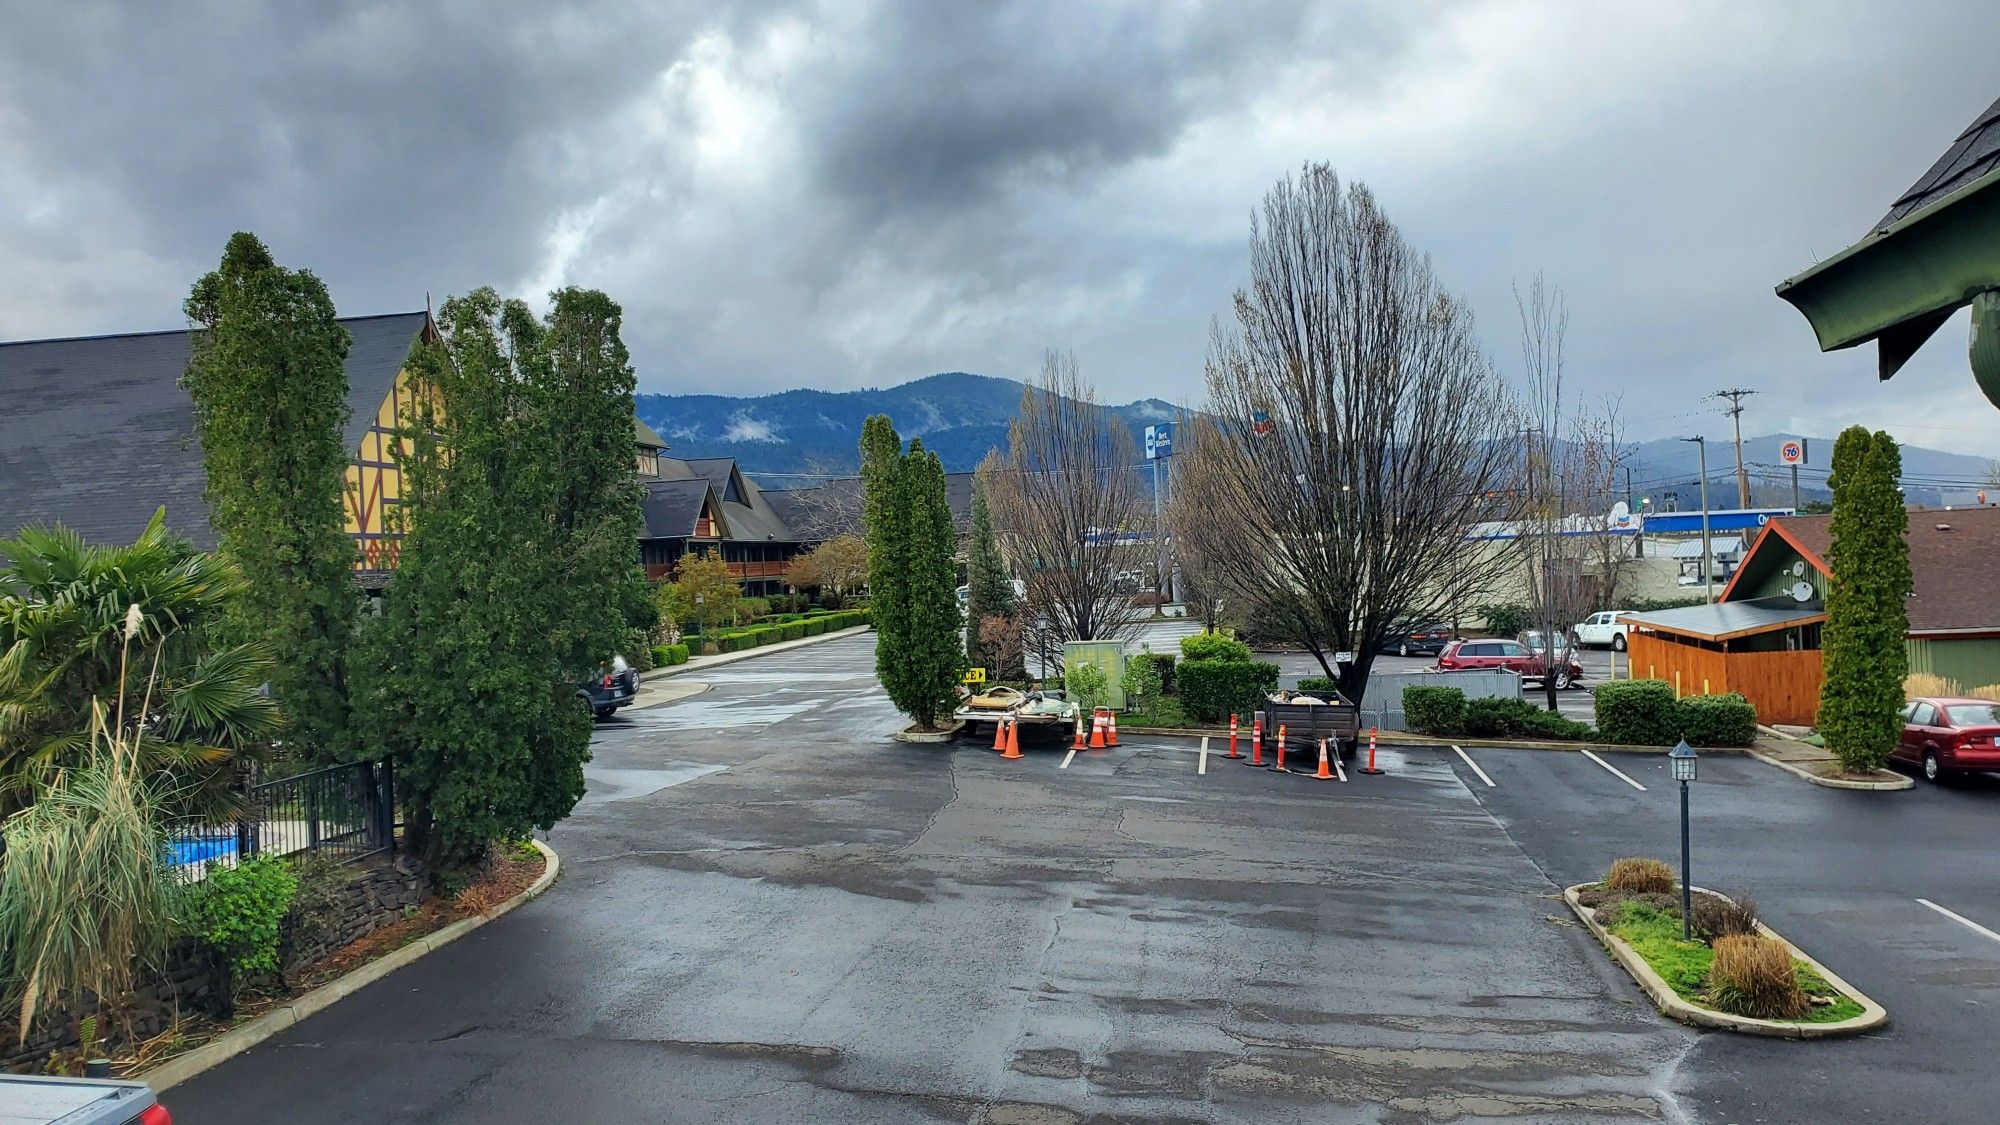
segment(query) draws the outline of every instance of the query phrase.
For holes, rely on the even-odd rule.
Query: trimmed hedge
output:
[[[1248,663],[1252,659],[1248,644],[1220,634],[1204,633],[1181,638],[1180,645],[1184,662],[1198,661]]]
[[[1522,699],[1514,698],[1480,698],[1465,700],[1464,707],[1463,733],[1472,737],[1523,738],[1555,740],[1581,740],[1590,733],[1590,726],[1570,719]]]
[[[1411,685],[1405,687],[1402,697],[1406,726],[1417,733],[1433,735],[1451,735],[1463,731],[1466,720],[1467,701],[1462,689],[1451,687]]]
[[[1695,746],[1748,746],[1754,741],[1756,733],[1756,714],[1753,706],[1739,692],[1715,695],[1686,697],[1679,701],[1676,710],[1681,736]]]
[[[789,641],[869,623],[869,612],[866,608],[824,614],[810,621],[803,618],[786,623],[774,623],[721,631],[710,636],[719,653],[730,653],[767,644]]]
[[[1671,685],[1659,680],[1613,681],[1596,688],[1596,719],[1603,741],[1631,745],[1667,746],[1684,739],[1694,746],[1750,746],[1756,735],[1756,709],[1739,693],[1686,697],[1675,701]]]
[[[651,649],[655,667],[668,667],[686,663],[690,654],[689,645],[682,643],[656,646]]]
[[[1595,689],[1595,717],[1600,739],[1616,744],[1661,746],[1673,744],[1679,738],[1679,725],[1672,686],[1660,680],[1607,681]]]
[[[1179,663],[1177,670],[1179,697],[1186,715],[1203,722],[1221,722],[1231,713],[1248,714],[1257,710],[1270,692],[1276,689],[1281,669],[1274,663],[1190,658]]]

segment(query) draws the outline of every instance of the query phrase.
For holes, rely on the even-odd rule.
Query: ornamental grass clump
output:
[[[1746,894],[1739,893],[1730,898],[1709,894],[1697,894],[1692,898],[1690,922],[1695,931],[1706,940],[1713,942],[1725,937],[1755,935],[1757,931],[1755,900]]]
[[[1627,857],[1613,861],[1605,882],[1608,889],[1638,894],[1657,893],[1664,894],[1674,892],[1676,885],[1672,870],[1665,862],[1655,859],[1636,857]]]
[[[1709,998],[1719,1009],[1739,1015],[1764,1019],[1790,1020],[1802,1018],[1809,1011],[1809,1001],[1800,986],[1790,950],[1783,942],[1763,936],[1737,935],[1718,938],[1713,944],[1714,955],[1709,977]]]

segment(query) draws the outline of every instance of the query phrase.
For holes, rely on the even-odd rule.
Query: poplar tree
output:
[[[1833,495],[1829,564],[1833,572],[1826,596],[1827,620],[1821,633],[1825,667],[1817,725],[1828,746],[1850,771],[1881,768],[1900,737],[1904,679],[1907,673],[1907,597],[1913,585],[1907,542],[1908,516],[1897,484],[1901,474],[1900,450],[1889,434],[1854,426],[1841,433],[1835,444],[1829,486]]]
[[[577,686],[629,636],[624,608],[642,583],[633,545],[640,529],[640,493],[631,446],[634,376],[620,338],[621,310],[600,292],[559,290],[544,321],[520,304],[483,289],[444,303],[437,341],[417,343],[407,366],[423,389],[403,427],[407,525],[398,575],[370,635],[361,701],[371,734],[394,753],[413,851],[447,871],[477,865],[491,841],[549,827],[568,814],[582,794],[592,721]]]
[[[864,521],[868,547],[872,621],[878,633],[877,674],[892,702],[921,728],[935,728],[952,710],[963,661],[955,583],[956,534],[945,490],[945,476],[939,459],[916,441],[903,453],[899,436],[885,416],[872,416],[865,422],[861,441]]]
[[[870,619],[878,635],[876,663],[878,677],[887,688],[897,677],[895,648],[907,631],[909,561],[903,550],[903,499],[899,487],[902,442],[887,415],[874,415],[865,419],[860,442],[864,535],[869,557]]]
[[[233,627],[242,638],[282,656],[271,669],[271,686],[288,724],[284,743],[302,759],[326,762],[352,750],[346,669],[360,602],[353,574],[354,544],[345,527],[343,488],[350,457],[343,434],[350,412],[344,362],[351,342],[324,284],[310,272],[280,267],[255,235],[240,231],[229,239],[218,268],[197,280],[183,308],[195,329],[186,380],[203,455],[208,507],[221,552],[238,566],[245,580]]]

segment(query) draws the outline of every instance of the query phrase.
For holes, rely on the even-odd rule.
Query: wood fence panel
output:
[[[1810,725],[1815,721],[1823,678],[1823,657],[1819,650],[1742,652],[1728,655],[1733,687],[1755,705],[1760,722]]]
[[[1658,679],[1677,686],[1680,695],[1704,694],[1704,682],[1710,694],[1730,691],[1729,669],[1721,652],[1680,644],[1656,635],[1633,632],[1628,635],[1628,654],[1632,677]]]

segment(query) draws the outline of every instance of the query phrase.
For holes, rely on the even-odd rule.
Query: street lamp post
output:
[[[1669,754],[1672,776],[1680,783],[1682,896],[1683,940],[1691,940],[1691,896],[1689,784],[1696,780],[1698,759],[1694,749],[1682,738]]]

